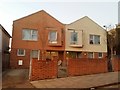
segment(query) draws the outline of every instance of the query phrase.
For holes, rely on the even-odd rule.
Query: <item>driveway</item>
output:
[[[32,81],[31,83],[34,87],[39,88],[88,88],[100,86],[106,85],[114,83],[120,82],[120,77],[118,80],[118,72],[111,72],[107,73],[98,74],[88,75],[81,76],[69,77],[64,78],[50,79],[46,80]],[[120,71],[119,74],[120,76]]]
[[[6,71],[5,71],[2,76],[2,88],[34,88],[31,84],[28,79],[28,69],[10,69]]]

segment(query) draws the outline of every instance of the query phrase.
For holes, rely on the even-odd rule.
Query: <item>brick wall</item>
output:
[[[12,48],[10,55],[10,68],[15,68],[24,69],[28,69],[30,65],[30,49],[25,49],[25,56],[17,56],[17,48]],[[18,65],[18,61],[21,60],[23,60],[23,65]]]
[[[38,80],[43,79],[56,78],[57,76],[57,69],[58,71],[57,66],[57,60],[45,61],[47,60],[41,60],[33,59],[32,62],[32,66],[30,80]]]
[[[113,58],[112,62],[113,70],[116,71],[120,71],[120,58]]]
[[[69,59],[68,62],[68,76],[82,75],[89,74],[102,73],[107,72],[107,59],[89,59],[84,58],[80,59]]]

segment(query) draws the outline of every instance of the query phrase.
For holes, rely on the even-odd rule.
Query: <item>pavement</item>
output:
[[[28,79],[28,73],[29,73],[28,69],[10,69],[2,73],[2,88],[34,88],[31,84],[29,80]]]
[[[120,82],[120,72],[109,72],[107,73],[96,74],[90,75],[79,76],[69,77],[62,78],[50,79],[42,80],[34,81],[29,82],[36,88],[92,88],[94,87],[107,85]]]

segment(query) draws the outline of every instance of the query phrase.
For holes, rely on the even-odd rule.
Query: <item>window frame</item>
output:
[[[54,44],[55,42],[55,44],[59,42],[57,41],[58,37],[58,32],[55,30],[51,30],[50,32],[49,30],[48,39],[49,43],[50,43]],[[51,33],[54,32],[55,32],[55,40],[51,40]]]
[[[21,56],[25,56],[25,49],[17,49],[17,56]],[[20,54],[19,51],[19,50],[23,50],[23,55]]]
[[[101,52],[98,52],[98,58],[104,58],[103,57],[103,53]],[[99,54],[101,53],[102,56],[100,57]]]
[[[90,34],[89,37],[89,44],[90,44],[93,45],[91,44],[100,45],[101,44],[100,37],[100,35],[96,35]],[[96,43],[95,38],[96,36],[99,37],[99,43]],[[92,35],[92,39],[91,37]]]
[[[38,41],[38,30],[34,29],[23,29],[22,32],[22,40],[34,41]],[[27,31],[30,30],[30,38],[29,39],[25,39],[24,36],[24,31]],[[36,31],[36,34],[33,34],[33,31]],[[36,39],[33,38],[34,35],[36,35]]]
[[[80,34],[76,31],[72,31],[71,33],[70,31],[70,44],[73,45],[77,45],[78,43],[78,34]],[[77,39],[76,41],[72,41],[72,33],[77,33],[77,34],[76,40]],[[74,38],[74,37],[73,36],[73,38]]]
[[[88,58],[93,59],[94,57],[94,52],[88,52]],[[90,57],[89,56],[90,53],[92,53],[92,58]]]
[[[36,58],[39,59],[40,57],[40,50],[32,50],[31,52],[31,56],[32,58]],[[35,57],[33,57],[33,51],[37,51],[37,56]]]

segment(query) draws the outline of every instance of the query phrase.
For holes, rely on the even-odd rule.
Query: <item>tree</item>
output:
[[[120,25],[119,23],[116,27],[116,39],[115,37],[116,43],[116,55],[119,56],[120,56]]]

